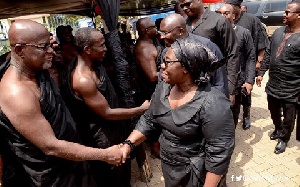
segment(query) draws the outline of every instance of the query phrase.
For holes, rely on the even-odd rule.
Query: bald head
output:
[[[234,9],[232,5],[228,4],[223,4],[218,10],[217,12],[221,14],[227,19],[232,23],[230,24],[234,24],[234,19],[235,21],[236,15],[234,13]]]
[[[170,14],[163,19],[161,23],[162,25],[163,23],[165,27],[174,27],[178,26],[184,29],[185,31],[186,29],[186,24],[185,20],[180,14],[174,13],[172,14]]]
[[[40,38],[47,36],[50,37],[49,33],[45,27],[41,24],[30,20],[16,20],[11,26],[8,33],[9,39],[9,41],[11,45],[14,45],[18,43],[23,43],[36,42],[40,40]]]
[[[138,32],[144,31],[145,29],[154,23],[149,17],[144,17],[146,18],[141,18],[137,21],[136,26]]]

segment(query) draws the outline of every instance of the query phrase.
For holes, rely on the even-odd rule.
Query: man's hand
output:
[[[257,61],[256,64],[256,72],[258,72],[259,71],[261,66],[261,62],[259,61]]]
[[[249,83],[245,82],[242,86],[242,89],[244,86],[247,90],[247,95],[251,94],[252,88],[253,90],[253,85]]]
[[[263,77],[262,76],[258,76],[256,79],[256,83],[258,87],[261,87],[261,83],[263,79]]]
[[[145,100],[143,104],[140,106],[144,109],[142,110],[145,111],[149,108],[151,102],[149,100]]]
[[[230,100],[233,106],[235,103],[235,95],[230,94]]]
[[[104,151],[106,151],[106,152],[105,156],[104,161],[110,164],[117,165],[117,166],[122,164],[122,158],[123,154],[121,150],[118,145],[115,145],[105,149]]]
[[[129,153],[130,155],[131,150],[130,146],[127,144],[119,144],[120,149],[123,155],[122,158],[122,163],[125,163],[127,157],[128,159],[129,157]]]

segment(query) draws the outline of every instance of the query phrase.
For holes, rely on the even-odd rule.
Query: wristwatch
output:
[[[133,152],[135,148],[134,142],[133,144],[131,141],[132,140],[128,140],[128,139],[124,141],[123,144],[128,144],[130,146],[131,152]]]

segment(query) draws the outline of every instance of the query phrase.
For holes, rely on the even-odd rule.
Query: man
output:
[[[145,17],[138,20],[136,24],[137,32],[138,30],[139,39],[137,40],[135,54],[137,66],[137,72],[139,83],[139,92],[135,95],[137,95],[137,104],[139,105],[146,100],[150,100],[155,88],[158,81],[158,76],[160,67],[160,63],[162,48],[157,38],[157,29],[155,24],[149,17]],[[159,144],[157,140],[152,140],[155,142],[151,142],[151,156],[155,158],[159,158]]]
[[[245,130],[250,128],[250,122],[245,122],[250,120],[250,116],[251,96],[251,92],[253,88],[253,85],[255,81],[255,54],[253,42],[250,31],[240,26],[234,24],[235,16],[232,6],[228,4],[224,4],[215,12],[219,13],[229,20],[233,27],[236,34],[238,43],[240,70],[237,83],[235,99],[235,103],[232,108],[235,125],[237,125],[240,111],[240,106],[242,102],[244,112],[243,115],[243,123],[242,128]],[[242,92],[243,88],[246,92]]]
[[[232,5],[234,9],[234,13],[236,17],[235,20],[235,24],[247,29],[251,32],[252,39],[253,39],[256,56],[256,71],[258,71],[260,67],[261,63],[263,59],[265,50],[268,44],[269,43],[268,38],[266,31],[261,22],[257,17],[252,14],[245,12],[243,12],[241,8],[241,4],[244,0],[227,0],[225,4],[230,4]]]
[[[227,67],[228,85],[230,96],[232,103],[234,103],[234,93],[239,67],[237,52],[236,36],[228,20],[216,13],[204,8],[202,0],[181,0],[181,6],[188,17],[186,21],[188,31],[192,33],[209,39],[219,47],[225,58],[227,58]]]
[[[117,145],[106,149],[93,148],[80,145],[80,141],[75,124],[59,93],[59,90],[46,69],[50,67],[54,52],[50,45],[50,40],[49,33],[43,25],[29,20],[17,20],[11,26],[9,30],[9,39],[11,47],[11,60],[0,66],[0,76],[1,80],[0,85],[0,120],[1,146],[4,150],[2,156],[4,160],[4,173],[3,186],[71,186],[96,186],[88,171],[87,163],[78,161],[91,160],[99,160],[114,164],[120,164],[122,158],[122,154]]]
[[[249,30],[251,33],[254,45],[256,60],[256,73],[257,73],[260,67],[265,51],[265,49],[269,43],[266,31],[261,22],[257,17],[251,14],[247,13],[241,11],[241,4],[244,0],[227,0],[226,3],[232,5],[234,10],[235,18],[235,25],[237,25]],[[243,116],[246,116],[245,125],[246,127],[250,127],[251,123],[250,118],[250,114],[251,106],[249,105],[248,109],[247,107],[243,108]],[[251,95],[248,95],[249,99],[251,99]]]
[[[272,140],[278,139],[278,142],[275,148],[274,153],[279,154],[284,152],[294,127],[295,121],[297,101],[300,93],[300,50],[300,0],[292,0],[287,6],[284,14],[283,15],[283,23],[287,25],[275,30],[274,34],[272,35],[270,44],[266,51],[263,62],[256,81],[258,86],[261,86],[261,82],[264,74],[269,69],[269,79],[266,88],[268,102],[268,106],[275,129],[269,138]],[[283,110],[283,120],[281,120],[281,110]]]
[[[243,12],[247,12],[247,6],[245,5],[241,5],[241,11]]]
[[[163,39],[167,47],[170,47],[172,43],[174,43],[176,39],[181,38],[187,37],[191,37],[199,41],[204,45],[211,51],[213,52],[209,54],[216,56],[215,57],[217,62],[218,61],[222,61],[223,60],[223,56],[218,46],[212,42],[208,39],[191,33],[188,33],[186,26],[185,19],[181,16],[178,14],[171,14],[162,20],[161,24],[161,28],[159,32],[161,39]],[[221,62],[217,64],[223,67],[221,67],[214,73],[211,80],[211,84],[216,87],[228,97],[229,96],[228,91],[228,83],[226,73],[225,66],[221,64],[223,62]],[[162,57],[163,57],[165,53],[168,50],[164,49]]]
[[[149,106],[149,101],[145,101],[141,106],[134,108],[119,108],[119,104],[118,97],[108,77],[104,67],[101,63],[107,50],[105,44],[104,36],[98,30],[91,28],[80,28],[75,34],[75,43],[78,53],[78,57],[74,58],[69,67],[64,87],[67,88],[64,93],[65,99],[70,109],[71,113],[79,127],[84,144],[94,147],[101,148],[105,148],[115,144],[118,144],[124,141],[129,132],[125,132],[125,123],[121,120],[129,119],[134,116],[142,114]],[[126,187],[130,186],[130,162],[127,162],[118,168],[103,162],[94,162],[90,165],[97,181],[97,186],[107,186]]]

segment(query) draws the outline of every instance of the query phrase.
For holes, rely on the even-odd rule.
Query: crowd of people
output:
[[[175,4],[175,12],[156,23],[147,17],[138,20],[136,26],[139,37],[135,45],[128,36],[125,29],[119,33],[124,58],[128,61],[133,94],[136,106],[129,108],[123,107],[120,100],[118,90],[115,86],[114,67],[107,55],[110,51],[105,44],[105,34],[93,28],[80,28],[73,35],[71,26],[59,26],[56,30],[58,43],[42,24],[29,20],[16,20],[9,29],[10,53],[0,65],[0,151],[3,161],[2,186],[80,186],[129,187],[131,175],[130,159],[134,156],[138,157],[137,150],[144,151],[139,145],[147,139],[150,143],[152,156],[159,158],[166,187],[222,187],[226,186],[226,176],[235,144],[235,131],[238,121],[241,105],[243,105],[242,126],[244,130],[250,129],[251,92],[255,83],[260,86],[265,73],[269,70],[269,78],[266,88],[268,106],[274,126],[274,131],[270,136],[271,140],[278,140],[274,150],[275,155],[284,153],[296,123],[296,139],[300,141],[300,96],[300,0],[292,0],[287,6],[283,18],[284,26],[276,30],[270,40],[259,19],[241,7],[242,0],[229,0],[214,12],[205,8],[201,0],[181,0]]]

